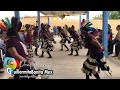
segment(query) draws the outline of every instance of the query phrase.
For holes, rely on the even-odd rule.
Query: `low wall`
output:
[[[66,18],[62,20],[58,19],[53,18],[55,17],[50,17],[50,22],[51,28],[54,26],[64,26],[66,23],[69,27],[70,26],[74,25],[76,30],[78,30],[79,26],[79,22],[76,18],[75,20],[73,19],[66,19]],[[111,26],[113,31],[112,31],[115,35],[117,33],[116,28],[117,25],[120,24],[120,20],[109,20],[108,22]],[[37,19],[38,18],[34,17],[32,18],[22,18],[21,20],[23,24],[29,24],[27,23],[31,24],[35,24],[35,23]],[[102,28],[102,20],[91,20],[91,22],[92,22],[94,27],[97,28],[103,29]],[[41,23],[47,23],[48,22],[48,18],[43,16],[41,18]]]

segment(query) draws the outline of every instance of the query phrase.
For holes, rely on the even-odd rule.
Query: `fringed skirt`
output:
[[[42,51],[46,52],[49,51],[54,48],[52,44],[52,41],[44,41],[42,47],[41,46]]]
[[[65,37],[64,39],[63,37],[60,41],[61,46],[62,45],[65,45],[66,41]]]
[[[79,49],[78,46],[78,42],[77,41],[73,41],[71,45],[69,46],[74,50],[78,50]]]
[[[33,47],[34,45],[37,49],[39,46],[39,42],[41,42],[37,39],[36,39],[34,40],[33,41]]]
[[[106,58],[105,58],[103,53],[104,52],[100,53],[94,56],[90,55],[87,59],[83,64],[83,66],[81,70],[84,72],[82,73],[84,73],[91,76],[91,75],[93,71],[94,70],[95,70],[98,65],[101,69],[101,70],[108,71],[108,72],[111,76],[111,71],[109,67],[106,63]]]
[[[27,49],[28,55],[29,57],[33,57],[34,55],[34,53],[32,49]]]
[[[48,41],[48,46],[50,49],[54,49],[54,47],[52,43],[52,41]]]

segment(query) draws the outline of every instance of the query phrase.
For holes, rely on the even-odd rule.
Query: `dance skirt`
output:
[[[87,59],[83,64],[83,66],[81,70],[84,72],[82,73],[84,73],[91,76],[93,70],[95,70],[98,65],[101,69],[101,70],[108,71],[108,72],[111,76],[111,72],[113,71],[111,71],[109,66],[108,66],[106,62],[106,58],[104,56],[104,52],[102,52],[96,55],[90,55]]]
[[[34,54],[33,50],[29,49],[26,51],[28,51],[28,55],[31,57],[35,56],[34,55]]]
[[[42,47],[41,46],[42,51],[46,52],[49,51],[54,48],[52,44],[52,41],[44,41]]]
[[[66,42],[65,38],[62,38],[60,42],[60,44],[64,45]]]
[[[78,42],[77,41],[73,41],[71,45],[69,46],[74,50],[78,50]]]
[[[33,46],[37,47],[38,48],[39,47],[39,43],[38,39],[34,39],[36,40],[33,40]]]

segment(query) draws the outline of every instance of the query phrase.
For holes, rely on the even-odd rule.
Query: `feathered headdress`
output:
[[[90,26],[93,25],[92,23],[87,20],[85,20],[83,19],[81,23],[81,30],[84,31],[82,30],[87,31],[94,31],[96,29]]]
[[[6,17],[4,21],[2,18],[0,25],[0,29],[4,30],[8,30],[9,28],[13,28],[15,30],[19,31],[21,29],[22,25],[22,23],[17,21],[19,20],[15,17],[13,17],[12,16],[11,21],[7,18]]]
[[[0,29],[5,30],[9,29],[2,23],[0,23]]]
[[[5,30],[9,30],[7,29],[11,28],[11,24],[9,19],[7,18],[6,17],[4,21],[2,18],[0,25],[0,29]]]

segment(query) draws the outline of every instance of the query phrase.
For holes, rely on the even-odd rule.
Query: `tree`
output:
[[[98,15],[94,17],[92,18],[94,19],[98,19],[96,20],[102,19],[102,15]]]
[[[109,19],[120,19],[120,11],[109,11]]]
[[[120,19],[120,11],[109,11],[108,19],[116,19],[114,20]],[[95,19],[99,19],[97,20],[102,19],[102,15],[98,15],[92,18]]]

